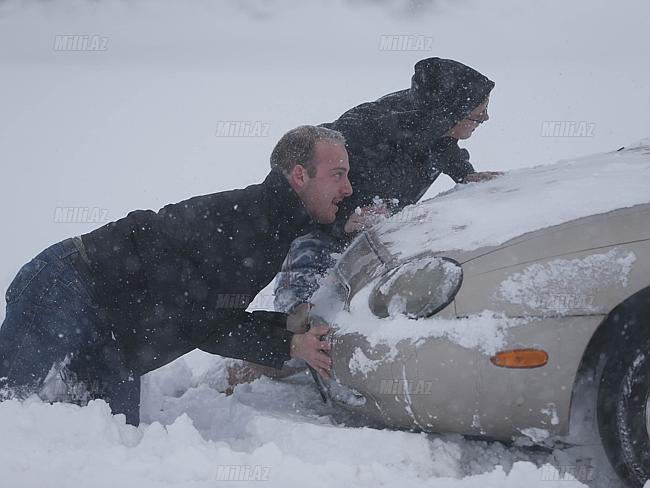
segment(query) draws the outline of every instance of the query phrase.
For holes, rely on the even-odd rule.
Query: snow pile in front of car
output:
[[[378,237],[391,251],[403,259],[419,253],[424,249],[469,251],[487,246],[499,245],[522,234],[588,216],[650,202],[650,139],[645,139],[635,146],[622,150],[509,172],[491,181],[458,185],[451,190],[419,204],[407,207],[396,215],[383,221],[375,227]]]
[[[415,320],[399,313],[380,320],[370,312],[367,305],[368,299],[372,286],[367,286],[354,297],[350,305],[350,310],[341,312],[337,317],[335,325],[338,335],[349,333],[362,335],[372,348],[387,346],[389,350],[388,354],[383,354],[380,360],[369,359],[359,348],[354,352],[349,365],[351,371],[363,374],[373,371],[381,364],[395,359],[399,353],[401,347],[421,345],[429,339],[445,339],[462,347],[477,350],[486,355],[493,355],[507,344],[507,330],[513,327],[525,325],[536,319],[513,318],[487,310],[475,315],[464,318],[447,319],[435,317],[425,319]]]

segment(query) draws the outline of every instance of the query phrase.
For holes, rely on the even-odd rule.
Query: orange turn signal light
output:
[[[523,369],[540,367],[546,365],[549,357],[547,352],[537,349],[527,348],[525,349],[517,349],[498,352],[498,353],[490,358],[491,362],[497,366],[507,368],[518,368]]]

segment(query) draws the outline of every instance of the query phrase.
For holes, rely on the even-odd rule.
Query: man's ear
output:
[[[305,167],[301,165],[297,164],[292,169],[289,175],[292,185],[293,186],[298,189],[302,189],[307,183],[308,175]]]

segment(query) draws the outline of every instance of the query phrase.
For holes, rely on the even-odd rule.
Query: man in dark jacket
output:
[[[477,173],[469,161],[469,151],[458,146],[458,140],[469,138],[478,126],[489,119],[487,107],[493,82],[468,66],[452,60],[437,58],[430,58],[416,62],[410,88],[387,95],[373,102],[364,103],[347,111],[335,121],[321,126],[339,131],[345,136],[350,163],[350,179],[355,193],[343,202],[334,225],[323,226],[294,241],[275,283],[275,308],[298,317],[307,315],[309,301],[323,273],[335,262],[331,254],[341,252],[354,234],[374,222],[378,213],[385,214],[395,212],[419,201],[442,172],[458,183],[473,182],[490,179],[499,174],[492,172]],[[231,374],[233,383],[250,380],[266,370],[252,367]]]
[[[245,312],[246,307],[278,271],[292,241],[315,225],[333,223],[341,201],[353,193],[347,175],[349,168],[344,138],[337,131],[305,125],[286,133],[277,144],[271,156],[271,171],[263,183],[241,189],[197,197],[165,207],[157,212],[140,210],[85,235],[53,245],[22,267],[6,293],[7,313],[0,331],[0,398],[40,394],[43,399],[82,401],[98,397],[107,400],[115,413],[125,413],[128,423],[139,423],[140,376],[167,363],[196,348],[213,353],[279,368],[292,357],[303,359],[325,377],[331,366],[329,343],[320,339],[328,327],[318,325],[305,334],[294,334],[286,329],[287,315],[274,312]]]
[[[410,89],[394,92],[375,101],[362,104],[347,111],[335,121],[321,126],[339,131],[345,136],[350,163],[350,180],[354,189],[354,195],[344,203],[337,217],[338,225],[344,224],[357,208],[369,207],[377,197],[387,202],[394,201],[397,210],[417,202],[442,172],[458,183],[491,178],[495,173],[476,173],[469,160],[468,150],[458,147],[458,140],[469,138],[476,127],[489,119],[486,105],[495,83],[471,68],[456,61],[438,58],[428,58],[415,63]]]
[[[474,182],[493,178],[500,173],[488,172],[476,173],[469,160],[469,151],[458,146],[458,139],[467,139],[480,124],[488,120],[487,105],[494,82],[473,69],[456,61],[438,58],[429,58],[416,62],[410,88],[387,95],[375,101],[362,104],[347,111],[335,121],[321,125],[338,131],[345,135],[350,164],[350,180],[354,188],[354,194],[344,202],[337,216],[335,225],[324,227],[295,241],[276,281],[276,309],[289,312],[298,305],[308,301],[317,286],[317,278],[332,264],[331,253],[340,252],[355,232],[374,222],[377,213],[392,213],[418,202],[442,172],[458,183]]]

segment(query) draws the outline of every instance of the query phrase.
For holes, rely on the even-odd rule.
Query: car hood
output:
[[[396,258],[403,260],[421,253],[423,249],[430,249],[442,254],[468,258],[490,247],[496,247],[525,234],[593,215],[633,206],[650,203],[650,137],[634,145],[615,151],[509,172],[491,181],[459,185],[447,192],[408,208],[373,227],[374,240],[381,242],[387,253]]]

